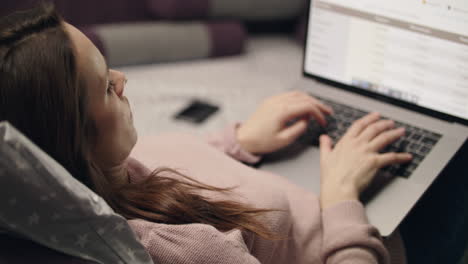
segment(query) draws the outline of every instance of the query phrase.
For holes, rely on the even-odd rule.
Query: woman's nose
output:
[[[110,70],[112,75],[114,76],[115,84],[116,84],[115,89],[116,94],[120,97],[122,97],[124,92],[126,83],[127,83],[127,79],[124,73],[118,71],[112,70]]]

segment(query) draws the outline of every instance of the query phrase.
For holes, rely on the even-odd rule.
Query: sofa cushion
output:
[[[245,29],[241,23],[232,22],[140,22],[138,23],[131,23],[109,24],[90,26],[82,28],[83,33],[88,36],[106,57],[111,67],[127,65],[155,63],[196,59],[221,56],[236,55],[243,51],[246,37]]]
[[[204,18],[208,17],[213,18],[232,18],[253,21],[282,20],[294,18],[300,15],[306,6],[306,0],[250,0],[198,0],[146,0],[149,10],[155,19],[185,19]]]
[[[72,1],[66,0],[48,0],[47,2],[53,2],[60,14],[71,24],[79,26],[94,24],[143,21],[152,19],[147,9],[145,0],[99,0],[101,1],[89,0]],[[38,5],[42,1],[34,0],[1,0],[0,11],[0,16],[4,16],[16,11],[32,8]]]
[[[84,185],[71,176],[66,170],[8,123],[3,121],[0,125],[0,200],[0,233],[5,233],[28,240],[63,253],[99,263],[152,263],[145,249],[139,242],[125,219],[113,212],[104,200]]]

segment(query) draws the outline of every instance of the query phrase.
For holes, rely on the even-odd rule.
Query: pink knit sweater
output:
[[[344,202],[322,211],[317,196],[289,182],[283,177],[246,166],[238,161],[255,162],[258,158],[242,150],[235,138],[235,126],[231,126],[223,132],[211,136],[208,141],[188,135],[169,134],[146,138],[139,141],[128,164],[132,182],[150,174],[150,170],[161,166],[170,167],[205,183],[220,187],[238,186],[233,195],[205,193],[208,197],[234,199],[261,208],[274,208],[286,211],[268,213],[262,218],[272,231],[290,238],[278,241],[268,241],[254,235],[236,230],[221,232],[209,225],[201,224],[173,225],[159,224],[141,220],[131,220],[129,223],[156,263],[186,264],[191,263],[245,264],[264,263],[278,264],[355,263],[405,263],[404,250],[399,236],[386,240],[384,244],[377,229],[369,224],[362,204],[357,201]]]

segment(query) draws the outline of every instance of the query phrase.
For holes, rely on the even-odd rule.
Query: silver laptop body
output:
[[[396,174],[385,186],[364,202],[371,223],[377,227],[385,237],[391,234],[464,143],[468,135],[468,15],[468,1],[454,1],[452,6],[415,1],[398,0],[394,1],[374,0],[346,1],[338,0],[317,0],[310,4],[304,64],[304,77],[296,88],[324,98],[369,112],[376,111],[389,118],[440,134],[441,138],[407,179]],[[261,168],[284,176],[300,186],[318,194],[320,190],[319,148],[311,146],[279,160],[262,164]]]

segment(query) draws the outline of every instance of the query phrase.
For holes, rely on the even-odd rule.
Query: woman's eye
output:
[[[109,81],[107,91],[109,93],[113,92],[115,88],[115,83],[113,81]]]

